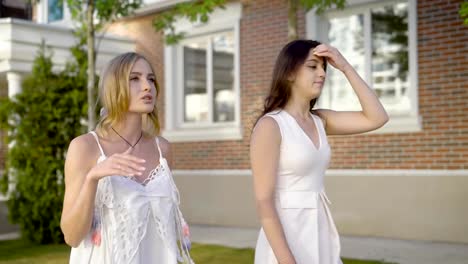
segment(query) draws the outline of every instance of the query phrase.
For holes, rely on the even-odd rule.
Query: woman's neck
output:
[[[119,135],[123,137],[130,142],[135,142],[140,138],[142,131],[142,118],[141,114],[130,114],[129,112],[123,120],[112,127],[116,132],[112,137],[119,137]],[[113,133],[112,131],[111,134]]]
[[[288,112],[290,114],[297,118],[305,118],[303,119],[309,118],[310,112],[310,100],[309,100],[302,98],[297,98],[291,97],[287,104],[285,105],[284,110]]]

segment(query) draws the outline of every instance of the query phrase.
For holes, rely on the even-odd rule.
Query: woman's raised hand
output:
[[[326,44],[320,44],[312,50],[314,55],[321,57],[325,57],[327,60],[327,62],[337,69],[343,72],[345,72],[347,69],[352,67],[349,63],[337,49],[333,47]]]
[[[137,158],[136,156],[130,154],[133,148],[128,148],[124,153],[118,153],[114,154],[103,161],[97,164],[88,172],[87,177],[96,181],[104,177],[113,175],[132,176],[140,176],[145,169],[145,167],[141,165],[146,162],[144,159]]]

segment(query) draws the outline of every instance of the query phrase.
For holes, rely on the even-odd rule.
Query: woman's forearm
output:
[[[258,201],[257,206],[260,218],[261,223],[266,236],[273,251],[277,259],[280,264],[294,264],[295,262],[294,257],[291,252],[286,239],[281,222],[280,221],[273,201]]]
[[[80,190],[76,200],[73,205],[70,211],[63,214],[61,221],[61,227],[66,243],[73,247],[77,247],[81,242],[90,230],[94,213],[94,204],[98,181],[86,177]]]
[[[359,75],[356,71],[352,66],[348,64],[343,70],[344,75],[345,75],[356,94],[360,102],[362,109],[362,113],[371,121],[376,124],[381,125],[385,124],[388,120],[388,116],[384,108],[380,102],[376,94]]]

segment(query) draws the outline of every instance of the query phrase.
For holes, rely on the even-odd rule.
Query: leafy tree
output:
[[[141,6],[143,0],[101,0],[97,1],[93,0],[66,0],[69,9],[73,18],[78,24],[76,31],[77,36],[81,45],[86,45],[87,49],[87,89],[88,111],[88,130],[94,129],[96,122],[96,73],[95,60],[96,56],[95,43],[95,33],[104,30],[113,22],[118,18],[130,15],[136,9]]]
[[[64,241],[60,228],[60,217],[64,192],[63,171],[65,155],[70,139],[86,131],[81,121],[85,118],[86,108],[86,74],[77,63],[69,63],[63,71],[56,73],[52,71],[51,54],[47,54],[43,45],[33,63],[32,74],[23,81],[23,92],[11,99],[7,98],[0,98],[0,126],[8,131],[7,140],[11,147],[6,158],[6,166],[3,174],[0,178],[0,185],[1,191],[10,197],[7,201],[10,222],[20,225],[22,236],[28,240],[37,243],[58,243]],[[82,60],[83,52],[76,48],[74,55],[77,61]],[[7,190],[12,183],[14,187],[11,191]]]
[[[459,13],[464,22],[465,25],[468,25],[468,1],[465,0],[461,5],[460,8]]]
[[[195,22],[199,21],[205,23],[209,21],[209,16],[216,8],[220,8],[224,9],[227,2],[227,0],[196,0],[177,4],[171,9],[155,17],[153,24],[156,31],[168,33],[165,36],[165,40],[167,44],[174,44],[184,38],[185,34],[184,32],[176,32],[174,26],[175,21],[179,18],[186,18],[191,22]],[[298,38],[297,29],[297,11],[299,6],[308,11],[315,8],[317,13],[320,13],[331,7],[343,8],[345,4],[346,0],[286,0],[288,5],[288,39],[293,40]],[[247,3],[251,0],[245,0],[243,2]]]

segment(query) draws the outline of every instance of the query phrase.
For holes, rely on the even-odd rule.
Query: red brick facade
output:
[[[328,138],[333,150],[331,168],[336,169],[468,169],[468,115],[464,113],[468,110],[468,91],[465,86],[468,81],[468,26],[464,26],[458,14],[460,1],[427,1],[418,1],[417,33],[419,113],[422,119],[422,131],[414,133],[391,133]],[[274,62],[279,50],[287,41],[287,7],[285,1],[279,0],[270,1],[269,0],[244,1],[242,12],[240,35],[240,65],[241,119],[243,130],[243,141],[221,141],[182,143],[174,143],[175,169],[249,169],[248,147],[251,129],[261,107],[268,89]],[[124,26],[129,37],[136,38],[137,50],[150,58],[155,66],[163,90],[158,99],[163,105],[171,102],[163,102],[164,95],[163,64],[163,50],[160,36],[154,32],[151,26],[152,15],[131,20],[127,20],[115,25],[116,32],[121,32]],[[298,26],[300,35],[305,36],[305,23],[304,12],[299,12]],[[164,107],[160,107],[161,124],[164,124]]]
[[[460,1],[431,1],[418,1],[418,23],[417,27],[418,51],[418,75],[419,113],[422,119],[422,131],[417,133],[400,133],[373,135],[363,135],[348,137],[333,137],[329,139],[333,149],[332,168],[341,169],[468,169],[468,115],[464,112],[468,110],[468,90],[466,86],[468,79],[468,26],[463,25],[458,13]]]
[[[417,29],[419,113],[422,119],[422,131],[414,133],[393,133],[337,137],[329,137],[333,152],[331,168],[336,169],[468,169],[468,115],[464,112],[468,110],[468,90],[465,85],[468,81],[468,26],[463,25],[458,13],[460,1],[452,0],[424,0],[417,3]],[[175,169],[249,169],[248,145],[252,126],[263,103],[263,99],[267,92],[275,58],[281,48],[287,41],[287,7],[284,0],[243,1],[240,35],[240,68],[241,120],[243,131],[243,141],[218,141],[183,143],[174,143]],[[159,96],[161,125],[164,126],[164,105],[171,102],[164,102],[164,87],[164,67],[162,37],[154,31],[151,23],[154,15],[125,20],[113,25],[112,31],[134,39],[137,51],[145,55],[152,61],[162,90]],[[305,23],[304,12],[299,12],[298,26],[300,35],[305,36]]]

